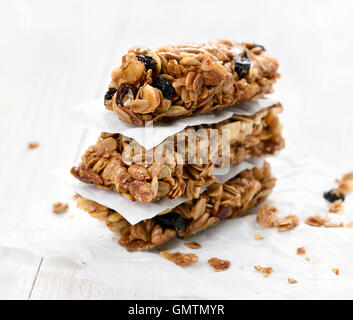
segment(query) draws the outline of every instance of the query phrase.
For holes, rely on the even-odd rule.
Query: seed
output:
[[[235,64],[234,68],[240,79],[246,76],[249,72],[251,66],[251,62],[246,53],[240,58],[238,57],[234,57],[234,60]]]
[[[149,55],[145,54],[141,54],[136,56],[138,60],[144,64],[145,66],[146,71],[150,69],[154,70],[157,64],[157,62]]]
[[[155,219],[156,223],[160,225],[164,228],[172,228],[177,230],[184,229],[185,225],[185,221],[182,217],[182,216],[174,212],[172,212],[159,216],[155,217]]]
[[[324,191],[323,197],[327,200],[332,203],[338,200],[340,200],[344,201],[345,199],[345,198],[344,194],[340,193],[337,189],[332,189],[332,190],[325,192]]]
[[[161,76],[160,76],[153,80],[152,86],[158,89],[162,92],[164,98],[169,100],[172,98],[174,91],[173,87],[172,86],[169,82],[168,80]]]
[[[124,100],[125,96],[128,96],[129,100],[133,100],[136,97],[138,90],[135,86],[130,85],[126,83],[122,83],[117,91],[116,98],[116,104],[119,105],[124,106]]]
[[[104,97],[104,103],[109,100],[111,100],[113,96],[117,90],[116,88],[109,88],[109,89],[106,93]]]

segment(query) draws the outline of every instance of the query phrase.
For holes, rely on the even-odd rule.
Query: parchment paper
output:
[[[130,253],[117,244],[117,240],[104,224],[75,208],[74,202],[70,202],[70,212],[58,216],[51,213],[49,203],[48,210],[41,212],[28,212],[25,219],[19,216],[12,229],[0,234],[0,245],[21,248],[45,257],[58,256],[67,258],[83,265],[79,278],[98,281],[117,286],[117,290],[125,299],[154,298],[263,299],[275,298],[284,299],[326,299],[353,298],[353,256],[352,252],[353,238],[353,229],[345,228],[317,228],[306,225],[303,221],[310,215],[327,212],[329,204],[321,195],[335,185],[334,180],[351,168],[333,167],[328,166],[319,159],[297,152],[296,148],[288,146],[278,157],[270,159],[274,173],[278,180],[275,190],[268,200],[280,210],[280,217],[296,213],[301,219],[301,223],[295,230],[279,233],[274,229],[263,230],[256,222],[254,215],[226,221],[189,239],[198,242],[203,246],[198,250],[193,250],[184,246],[182,240],[177,239],[165,247],[173,251],[194,252],[199,256],[199,262],[187,268],[182,268],[162,258],[157,251]],[[344,215],[330,214],[331,220],[348,222],[353,221],[353,195],[348,195],[344,204],[345,210]],[[227,271],[216,273],[208,265],[207,261],[211,256],[231,260],[231,267]],[[255,265],[274,268],[274,272],[268,279],[253,269]],[[306,247],[307,254],[303,256],[296,255],[297,247]],[[254,238],[255,231],[263,234],[264,240],[258,242]],[[72,194],[71,190],[64,187],[60,197]],[[340,276],[335,275],[331,270],[335,267],[340,268]],[[288,283],[288,278],[295,278],[299,283],[292,285]],[[306,262],[305,257],[312,259]]]
[[[167,122],[163,122],[152,125],[154,126],[138,127],[127,124],[121,121],[116,114],[110,111],[106,110],[101,100],[95,100],[79,104],[71,109],[71,119],[74,124],[87,128],[96,129],[102,132],[115,133],[120,133],[135,140],[146,149],[148,150],[156,146],[169,137],[181,131],[188,126],[193,126],[203,124],[211,124],[223,121],[229,118],[234,114],[246,116],[252,115],[278,102],[268,97],[261,98],[254,102],[249,102],[236,105],[236,106],[227,108],[195,117],[189,117]]]

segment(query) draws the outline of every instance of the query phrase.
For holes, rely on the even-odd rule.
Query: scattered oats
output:
[[[327,222],[328,222],[328,218],[327,215],[323,216],[319,214],[318,215],[312,216],[307,218],[305,222],[307,224],[311,226],[318,227],[319,227],[323,225]]]
[[[343,204],[341,199],[334,201],[331,205],[329,209],[330,214],[331,213],[335,213],[342,214],[344,210],[343,208]]]
[[[297,249],[297,255],[305,255],[306,254],[306,250],[305,247],[300,247],[298,248]]]
[[[327,222],[324,224],[324,227],[329,228],[343,228],[344,226],[344,224],[342,223],[337,224],[339,223]]]
[[[224,260],[214,257],[210,259],[209,258],[208,262],[214,269],[215,272],[218,272],[226,270],[230,267],[231,262],[227,260]]]
[[[292,284],[296,284],[298,281],[294,279],[290,278],[288,278],[288,283]]]
[[[197,255],[192,253],[188,254],[184,254],[179,252],[172,253],[169,251],[161,251],[160,254],[166,259],[171,261],[180,266],[185,267],[197,262],[198,261],[198,257]]]
[[[353,228],[353,222],[350,222],[346,224],[346,227],[349,228]]]
[[[281,220],[277,220],[275,223],[275,227],[276,227],[278,232],[288,231],[289,230],[293,229],[297,226],[299,225],[300,221],[299,217],[295,215],[290,215]]]
[[[278,210],[275,206],[272,206],[267,203],[266,203],[259,209],[256,220],[258,224],[259,224],[264,228],[266,229],[272,227],[276,221],[277,220]]]
[[[305,257],[305,260],[309,262],[312,260],[308,257]]]
[[[338,184],[338,188],[343,194],[347,194],[353,191],[353,172],[349,172],[351,173],[344,174],[341,179],[342,180],[336,180],[337,184]]]
[[[199,243],[195,242],[184,242],[184,245],[192,249],[197,249],[201,248],[201,245]]]
[[[254,239],[256,240],[260,240],[259,241],[264,239],[264,237],[258,232],[257,231],[254,235]]]
[[[268,267],[254,266],[254,269],[259,272],[263,273],[265,277],[266,277],[273,273],[274,271],[272,267]]]
[[[58,214],[63,213],[67,211],[69,207],[69,205],[65,203],[58,202],[53,204],[53,212]]]
[[[339,275],[340,271],[339,268],[335,267],[336,268],[332,268],[332,271],[337,275]]]
[[[28,146],[30,149],[34,149],[38,147],[39,146],[39,142],[30,142],[29,141]]]

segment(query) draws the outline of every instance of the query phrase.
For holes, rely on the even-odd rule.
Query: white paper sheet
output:
[[[62,215],[51,214],[49,209],[42,212],[28,212],[25,219],[19,215],[12,229],[0,234],[0,245],[21,248],[45,257],[55,256],[66,257],[78,263],[84,262],[79,278],[103,282],[112,285],[116,285],[122,297],[130,299],[143,298],[157,298],[260,299],[278,298],[283,299],[326,299],[353,298],[353,256],[352,252],[353,238],[353,229],[345,228],[330,229],[310,227],[303,222],[307,217],[317,213],[326,213],[330,204],[322,198],[322,193],[335,185],[333,181],[351,168],[330,167],[319,159],[297,152],[295,148],[288,146],[278,157],[270,159],[274,174],[278,179],[277,186],[268,200],[280,210],[280,218],[292,213],[301,217],[301,223],[297,228],[291,231],[279,233],[274,229],[263,230],[256,222],[255,215],[225,221],[189,239],[201,243],[202,249],[194,250],[185,247],[182,240],[177,239],[165,247],[173,251],[194,252],[199,256],[199,262],[187,268],[182,268],[162,258],[157,251],[130,253],[118,245],[112,234],[103,223],[90,217],[87,213],[75,208],[75,202],[70,202],[70,211]],[[353,221],[353,195],[348,195],[344,203],[344,215],[330,214],[330,218],[348,223]],[[227,271],[215,273],[206,262],[211,256],[231,260],[231,267]],[[255,265],[274,268],[274,272],[268,279],[253,269]],[[305,256],[296,256],[296,248],[305,246],[307,252]],[[253,240],[255,232],[260,232],[265,238],[261,241]],[[292,285],[288,283],[288,278],[295,278],[299,283]],[[335,267],[340,268],[340,275],[336,276],[331,270]],[[62,197],[67,193],[63,188]],[[306,261],[305,257],[309,257],[312,261]]]
[[[193,117],[189,117],[167,122],[163,122],[152,125],[154,126],[138,127],[127,124],[121,121],[115,113],[106,110],[101,100],[95,100],[79,104],[71,109],[71,119],[74,124],[88,128],[96,129],[102,132],[115,133],[120,133],[135,140],[148,150],[156,146],[169,137],[181,131],[188,126],[193,126],[203,124],[211,124],[223,121],[229,118],[234,114],[247,116],[252,115],[278,102],[268,97],[264,97],[257,100],[258,101],[244,103],[217,111]]]
[[[152,218],[162,211],[170,208],[174,208],[188,199],[181,197],[174,199],[164,199],[146,204],[136,201],[134,202],[114,192],[98,188],[94,185],[81,182],[74,178],[69,172],[69,170],[64,170],[62,171],[53,171],[53,174],[60,178],[77,193],[86,198],[95,201],[112,209],[120,213],[129,223],[134,225],[143,220]],[[213,172],[216,177],[217,175],[217,182],[224,183],[238,174],[242,171],[256,167],[262,167],[265,158],[254,158],[243,161],[240,165],[229,168],[229,172],[224,175],[218,176],[216,167]]]

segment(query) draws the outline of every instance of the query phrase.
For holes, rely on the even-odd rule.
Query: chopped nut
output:
[[[264,238],[260,233],[256,232],[254,236],[255,241],[256,240],[260,240],[259,241],[264,239]]]
[[[265,203],[260,209],[258,212],[256,221],[259,224],[264,228],[269,228],[273,226],[277,219],[278,209],[274,206],[272,206],[267,203]]]
[[[29,148],[32,149],[37,148],[39,146],[39,142],[29,142],[28,145]]]
[[[53,212],[58,214],[63,213],[67,211],[69,207],[69,205],[65,203],[58,202],[53,204]]]
[[[323,225],[327,222],[328,222],[328,218],[326,214],[326,216],[323,216],[319,214],[318,215],[312,216],[307,218],[305,222],[307,224],[311,226],[318,227],[322,226]]]
[[[296,284],[298,281],[294,279],[290,278],[288,278],[288,283],[292,284]]]
[[[306,254],[306,250],[305,247],[300,247],[298,248],[297,249],[297,255],[305,255]]]
[[[263,273],[265,277],[266,277],[273,273],[274,271],[272,267],[268,267],[254,266],[254,269],[259,272]]]
[[[184,245],[192,249],[197,249],[201,248],[201,245],[199,243],[195,242],[185,242]]]
[[[169,251],[161,251],[160,254],[166,259],[171,261],[180,266],[185,267],[197,262],[198,261],[198,257],[197,255],[192,253],[188,254],[184,254],[179,252],[172,253]]]
[[[226,270],[230,267],[230,261],[226,260],[219,259],[219,258],[214,257],[210,259],[209,258],[208,262],[214,269],[215,272],[218,272]]]
[[[329,210],[330,213],[335,213],[342,214],[344,210],[343,211],[343,207],[342,200],[340,199],[335,201],[334,201],[330,207]]]
[[[281,232],[290,230],[294,228],[299,225],[300,220],[298,216],[293,215],[289,215],[282,220],[277,220],[275,223],[275,227],[276,227],[278,232]]]
[[[339,275],[340,271],[339,268],[335,267],[331,269],[333,270],[332,271],[337,275]]]

